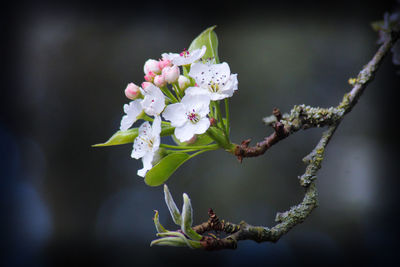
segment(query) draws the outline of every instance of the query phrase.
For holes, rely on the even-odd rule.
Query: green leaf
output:
[[[226,150],[228,151],[232,151],[235,149],[235,145],[229,142],[228,141],[225,137],[224,132],[220,129],[216,127],[212,126],[207,130],[206,134],[215,141],[215,142]]]
[[[198,241],[202,239],[202,236],[196,232],[192,229],[193,218],[192,216],[193,212],[191,203],[190,199],[186,193],[184,193],[183,196],[184,202],[182,210],[182,221],[181,230],[189,237],[194,240]]]
[[[163,158],[151,169],[147,173],[145,179],[145,183],[150,186],[158,186],[164,183],[176,170],[180,166],[187,160],[190,158],[190,155],[185,153],[172,153]]]
[[[104,143],[103,143],[92,145],[92,147],[97,147],[108,146],[119,145],[128,143],[132,143],[134,140],[138,135],[138,128],[134,128],[126,131],[118,131],[112,136],[111,136],[109,140]]]
[[[164,191],[165,201],[168,208],[170,212],[172,218],[175,223],[176,224],[180,226],[182,221],[180,212],[175,203],[169,190],[167,185],[165,183],[164,186]]]
[[[120,145],[129,143],[133,143],[135,139],[138,135],[138,128],[134,128],[126,131],[119,131],[114,134],[109,140],[104,143],[103,143],[92,145],[92,147],[100,147],[107,146]],[[162,125],[161,136],[168,136],[173,134],[175,128],[171,126],[166,125]]]
[[[152,241],[150,245],[151,246],[155,245],[162,246],[185,247],[188,247],[193,249],[198,248],[202,248],[201,244],[200,242],[187,239],[184,237],[171,236],[169,237],[165,237],[158,239]]]
[[[163,233],[168,232],[161,224],[159,221],[159,215],[157,210],[155,210],[155,214],[153,219],[156,229],[158,233]]]
[[[192,51],[196,49],[201,49],[201,48],[204,44],[207,48],[206,52],[202,58],[204,59],[202,60],[206,60],[209,58],[215,58],[216,63],[219,63],[218,52],[218,39],[216,34],[213,30],[217,27],[216,26],[212,26],[203,31],[201,34],[194,39],[189,47],[189,51]]]

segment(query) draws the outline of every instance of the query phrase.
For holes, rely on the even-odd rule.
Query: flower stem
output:
[[[144,113],[141,117],[142,119],[148,121],[153,122],[154,120],[154,119],[145,114]],[[171,124],[170,122],[162,121],[160,122],[164,125],[166,125],[170,126]]]
[[[180,91],[180,90],[175,82],[173,85],[172,83],[173,88],[177,98],[178,98],[179,101],[181,101],[181,96],[182,98]]]
[[[224,120],[223,120],[220,108],[220,103],[216,101],[215,102],[216,111],[218,118],[218,124],[217,122],[218,127],[222,130],[225,136],[227,142],[230,143],[229,137],[228,133],[227,128],[224,123]]]
[[[197,150],[206,149],[217,149],[221,147],[217,144],[210,145],[198,146],[179,146],[164,144],[160,144],[160,147],[175,149],[179,150],[180,149],[193,149]]]
[[[163,90],[162,91],[171,101],[173,103],[179,102],[176,97],[172,94],[166,86],[163,87],[159,89]]]
[[[211,150],[215,150],[219,148],[218,146],[218,148],[208,149],[201,150],[195,153],[190,155],[188,159],[190,159],[200,154]]]
[[[228,98],[225,98],[225,108],[226,124],[226,132],[228,136],[229,139],[230,129],[230,123],[229,106],[229,102]]]

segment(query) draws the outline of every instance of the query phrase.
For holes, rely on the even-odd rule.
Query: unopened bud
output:
[[[150,82],[143,82],[141,85],[142,88],[144,89],[153,84]]]
[[[153,82],[154,78],[156,75],[154,72],[150,71],[144,76],[144,79],[148,82]]]
[[[140,87],[133,83],[129,83],[126,88],[125,90],[125,94],[127,98],[133,100],[137,98],[140,94]]]
[[[165,80],[164,75],[158,75],[154,77],[154,84],[158,87],[162,87],[166,85],[166,81]]]
[[[162,75],[163,73],[166,82],[169,83],[174,83],[178,80],[180,73],[179,67],[175,65],[171,67],[165,67],[162,71]]]
[[[164,58],[158,62],[158,66],[160,70],[162,70],[166,67],[171,67],[172,65],[171,61],[167,59],[164,59]]]
[[[157,73],[155,74],[160,74],[161,72],[161,70],[159,66],[159,62],[158,61],[153,59],[150,59],[146,61],[144,67],[144,72],[146,75],[150,72]]]
[[[180,90],[183,91],[189,86],[191,82],[186,76],[180,75],[178,79],[178,82]]]

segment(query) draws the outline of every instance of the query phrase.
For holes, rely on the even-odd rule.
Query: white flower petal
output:
[[[124,111],[126,114],[122,119],[121,121],[120,128],[121,131],[125,131],[131,127],[137,119],[137,118],[142,112],[141,100],[130,101],[129,105],[127,104],[124,105]]]
[[[129,129],[133,124],[135,121],[135,120],[132,116],[124,115],[122,118],[121,122],[120,123],[120,129],[121,131],[125,131]]]
[[[187,120],[185,113],[186,111],[185,106],[181,103],[174,103],[176,104],[171,104],[166,107],[162,115],[165,119],[171,122],[171,126],[175,127],[179,127],[183,125]]]
[[[161,132],[161,117],[159,116],[155,116],[152,126],[152,136],[159,136]]]
[[[202,57],[203,57],[206,51],[206,46],[202,46],[202,48],[200,49],[196,49],[190,52],[186,51],[180,54],[168,53],[169,54],[166,53],[162,54],[162,57],[169,60],[175,65],[179,66],[192,64],[194,62],[198,60]]]
[[[159,115],[163,110],[165,107],[165,97],[161,90],[157,87],[153,85],[150,85],[143,90],[144,95],[144,99],[141,103],[142,107],[146,114],[153,116]]]
[[[219,99],[218,100],[229,97],[232,97],[233,93],[238,89],[238,85],[237,74],[231,74],[230,78],[227,82],[225,86],[220,90],[219,94],[225,97]]]
[[[209,65],[200,63],[193,63],[191,66],[189,73],[189,76],[193,78],[196,82],[198,86],[203,87],[207,87],[208,83],[212,80],[213,74]]]
[[[168,60],[172,60],[174,58],[179,57],[179,54],[175,53],[163,53],[162,56],[162,58]]]
[[[213,74],[212,79],[215,83],[222,84],[227,82],[227,81],[230,77],[230,70],[229,66],[226,62],[222,62],[224,63],[210,65],[211,71]]]
[[[205,117],[201,119],[200,120],[198,123],[194,124],[196,126],[194,132],[196,134],[201,134],[205,133],[210,126],[210,120],[206,117]]]
[[[146,138],[147,138],[151,136],[151,126],[149,122],[147,121],[143,123],[142,124],[139,128],[139,132],[138,130],[139,136]]]
[[[185,95],[209,95],[209,91],[207,89],[200,87],[190,87],[185,90]]]
[[[191,139],[195,133],[194,132],[194,128],[192,123],[190,122],[188,122],[183,125],[183,126],[175,128],[174,134],[182,143]]]
[[[152,147],[148,144],[150,144],[151,136],[151,128],[150,124],[146,120],[139,128],[139,134],[134,141],[133,149],[131,155],[131,157],[137,159],[141,158],[147,154],[152,151]]]
[[[196,123],[195,123],[188,122],[184,125],[182,127],[176,128],[174,133],[177,138],[182,142],[188,141],[189,140],[196,134],[202,134],[206,132],[210,125],[210,120],[206,117],[205,117],[201,119]]]
[[[151,132],[152,138],[152,144],[153,144],[152,148],[152,152],[154,152],[158,150],[160,143],[161,124],[161,118],[160,116],[156,116],[153,122],[152,127],[152,134]]]
[[[199,115],[202,117],[206,116],[209,112],[209,108],[210,100],[209,96],[205,94],[201,94],[197,95],[186,95],[182,98],[181,103],[185,105],[186,111],[187,112],[193,112]]]
[[[217,93],[211,93],[210,91],[210,95],[209,95],[211,100],[213,101],[217,101],[230,97],[228,94],[222,93],[221,92]]]
[[[193,61],[193,62],[197,60],[198,60],[203,57],[206,51],[206,47],[204,44],[201,49],[198,49],[194,50],[191,52],[190,53],[191,58],[195,59]]]
[[[143,164],[143,168],[137,171],[137,175],[142,177],[146,177],[145,176],[148,170],[150,170],[152,167],[152,163],[154,155],[154,153],[147,153],[142,159]]]

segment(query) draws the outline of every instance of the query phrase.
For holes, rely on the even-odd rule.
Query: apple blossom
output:
[[[168,66],[172,66],[172,62],[168,59],[164,59],[164,58],[160,60],[159,59],[158,66],[160,70],[161,70]]]
[[[141,105],[143,109],[147,115],[154,116],[158,115],[164,110],[165,104],[165,97],[161,90],[156,86],[152,84],[151,84],[141,90],[142,94],[144,95],[144,99],[141,103]]]
[[[166,107],[162,115],[167,120],[171,121],[171,126],[175,127],[175,136],[182,142],[188,141],[196,134],[202,134],[206,132],[210,125],[210,121],[207,117],[209,110],[210,98],[206,95],[185,95],[182,99],[180,103],[171,104]]]
[[[144,65],[144,72],[146,75],[150,72],[152,72],[156,74],[160,74],[161,73],[161,69],[158,61],[153,59],[150,59],[146,61]]]
[[[179,67],[175,65],[174,66],[168,67],[169,66],[165,67],[162,71],[162,75],[164,76],[166,82],[171,83],[169,84],[174,83],[178,80],[180,73]]]
[[[153,122],[152,126],[150,126],[150,123],[146,121],[139,128],[139,133],[134,142],[133,149],[131,155],[132,158],[138,159],[142,158],[143,168],[137,171],[137,174],[142,177],[146,176],[147,171],[152,168],[152,163],[154,156],[156,152],[159,148],[160,143],[161,121],[161,116],[156,116]]]
[[[153,84],[150,82],[142,82],[141,87],[144,89]]]
[[[186,94],[191,94],[195,95],[200,94],[207,94],[211,100],[215,101],[223,99],[232,96],[233,94],[238,88],[237,74],[231,74],[230,69],[228,64],[224,62],[220,64],[208,64],[196,63],[192,64],[189,74],[192,78],[194,78],[198,87],[191,87],[186,90]]]
[[[154,78],[154,83],[157,87],[161,87],[165,86],[167,82],[166,81],[164,75],[156,75]]]
[[[129,129],[136,121],[141,113],[142,113],[143,109],[141,104],[142,100],[135,100],[128,103],[130,104],[125,104],[123,108],[126,115],[123,116],[120,125],[120,129],[121,131],[125,131]]]
[[[150,71],[144,76],[144,79],[148,82],[153,82],[156,75],[154,72]]]
[[[178,66],[187,65],[191,64],[196,61],[203,57],[206,51],[206,47],[204,44],[201,49],[197,49],[190,52],[186,50],[178,54],[176,53],[166,53],[162,54],[163,59],[165,59],[170,60],[173,64]]]
[[[190,84],[191,83],[189,79],[186,76],[180,75],[178,79],[178,83],[180,90],[184,91]]]
[[[125,90],[125,94],[127,98],[133,100],[137,98],[140,94],[140,87],[133,83],[129,83],[126,88]]]

